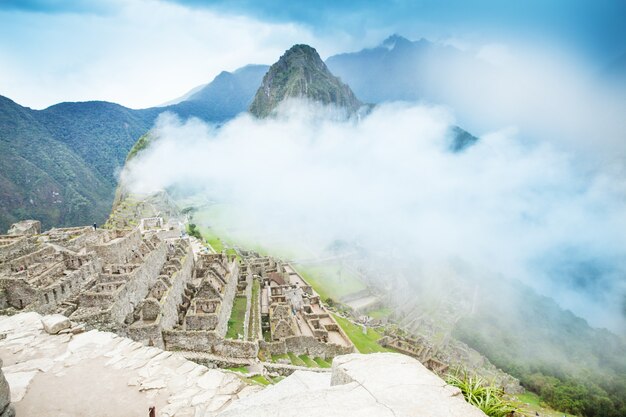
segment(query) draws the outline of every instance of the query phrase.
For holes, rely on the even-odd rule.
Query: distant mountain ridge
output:
[[[440,94],[440,86],[433,81],[439,81],[438,73],[449,68],[472,68],[480,64],[475,60],[470,58],[463,52],[453,47],[434,43],[424,39],[412,41],[398,35],[392,35],[375,48],[368,48],[355,52],[338,54],[330,57],[326,60],[327,67],[345,82],[350,85],[357,96],[368,102],[377,103],[402,100],[407,101],[424,100],[448,104]]]
[[[44,228],[80,224],[103,223],[111,210],[118,174],[123,167],[128,154],[139,138],[149,130],[160,113],[167,111],[178,114],[181,118],[196,117],[208,122],[224,122],[247,109],[268,67],[261,65],[249,65],[233,72],[222,72],[211,82],[180,103],[162,107],[134,110],[114,103],[99,101],[58,103],[43,110],[32,110],[0,95],[0,233],[4,233],[11,223],[26,218],[34,218],[42,221]]]
[[[396,99],[409,99],[414,96],[399,95],[381,88],[367,87],[376,66],[370,63],[361,69],[365,75],[361,78],[355,76],[354,64],[363,65],[363,57],[375,56],[381,69],[388,64],[388,55],[421,47],[428,48],[429,41],[412,42],[396,35],[387,39],[377,48],[356,53],[338,55],[327,60],[329,67],[322,61],[315,49],[307,45],[293,45],[273,66],[249,65],[232,72],[222,72],[210,83],[195,88],[175,104],[136,110],[113,103],[99,101],[59,103],[43,110],[33,110],[0,96],[0,165],[3,169],[0,175],[0,230],[6,230],[13,221],[27,217],[41,220],[44,227],[59,226],[80,223],[102,222],[110,211],[118,174],[136,143],[135,152],[149,140],[138,141],[152,126],[157,116],[163,112],[172,112],[183,118],[196,117],[207,122],[221,123],[247,110],[258,117],[267,117],[283,99],[291,97],[304,97],[326,104],[334,104],[353,113],[363,105],[357,96],[374,103]],[[461,151],[478,139],[461,128],[451,127],[449,148],[455,152]],[[348,84],[356,86],[356,95]],[[340,77],[333,75],[334,70]]]
[[[258,89],[252,103],[249,108],[250,113],[258,117],[267,117],[277,107],[279,103],[289,98],[305,98],[325,104],[332,104],[345,109],[351,113],[356,112],[362,105],[350,88],[331,73],[315,49],[307,45],[299,44],[292,47],[284,53],[276,63],[272,65],[263,78],[262,84]]]

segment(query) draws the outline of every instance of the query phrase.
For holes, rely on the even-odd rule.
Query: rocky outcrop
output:
[[[17,223],[12,224],[11,228],[7,232],[8,235],[36,235],[41,233],[41,222],[37,220],[24,220]]]
[[[263,78],[263,83],[257,92],[249,109],[250,113],[257,117],[262,118],[269,116],[281,102],[289,98],[303,98],[326,104],[331,104],[344,109],[351,113],[356,112],[362,105],[349,87],[331,73],[323,62],[315,49],[307,45],[294,45],[274,64],[270,68]]]
[[[307,416],[444,417],[486,417],[483,413],[466,402],[458,389],[448,385],[413,358],[396,353],[351,354],[334,358],[332,372],[297,371],[277,384],[262,390],[260,386],[248,384],[235,374],[207,368],[187,360],[175,353],[145,346],[114,334],[95,330],[76,335],[70,333],[51,335],[43,330],[42,317],[36,313],[22,313],[8,317],[0,316],[0,333],[7,336],[0,340],[0,353],[8,365],[3,370],[11,387],[10,394],[4,376],[0,379],[0,417],[14,417],[13,405],[9,405],[9,397],[20,415],[64,415],[81,416],[94,415],[94,410],[107,410],[101,416],[123,415],[130,417],[144,417],[150,407],[156,406],[158,416],[179,417]]]
[[[53,314],[42,317],[42,324],[45,331],[49,334],[57,334],[61,331],[71,327],[71,322],[67,317],[60,314]]]
[[[10,389],[9,385],[3,373],[0,369],[0,417],[11,417],[15,416],[15,411],[13,407],[10,403],[11,398]],[[0,359],[0,368],[2,367],[2,359]]]
[[[235,403],[219,416],[237,417],[249,415],[262,416],[294,416],[310,415],[330,417],[348,416],[399,417],[403,416],[420,417],[485,417],[484,413],[466,402],[459,389],[448,385],[441,379],[427,369],[418,361],[407,356],[393,353],[378,353],[369,355],[355,354],[346,355],[335,358],[331,375],[298,371],[278,384]]]

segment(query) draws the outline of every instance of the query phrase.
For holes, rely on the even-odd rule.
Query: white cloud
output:
[[[62,101],[106,100],[137,108],[156,105],[179,96],[195,86],[208,82],[222,70],[232,70],[250,63],[272,63],[294,43],[308,43],[319,46],[321,54],[335,53],[352,41],[343,35],[333,39],[318,39],[306,28],[293,24],[268,23],[241,16],[225,15],[203,9],[192,9],[166,2],[145,0],[129,1],[111,1],[110,12],[98,14],[80,13],[59,13],[53,14],[10,11],[0,11],[0,94],[7,96],[24,105],[40,108]]]
[[[202,186],[210,197],[235,204],[254,217],[249,233],[279,235],[283,241],[321,248],[338,238],[358,242],[373,253],[393,253],[396,258],[421,265],[422,269],[433,271],[455,260],[462,260],[474,270],[520,279],[540,290],[554,295],[564,306],[591,319],[594,324],[615,325],[619,320],[620,294],[624,294],[623,265],[614,265],[613,258],[626,255],[626,205],[623,200],[626,184],[623,180],[606,181],[611,174],[601,165],[590,171],[580,171],[576,157],[547,143],[529,145],[518,139],[515,128],[484,135],[478,144],[457,155],[449,152],[446,146],[446,132],[454,117],[445,109],[394,103],[381,106],[359,121],[337,119],[326,109],[299,102],[285,103],[277,119],[257,120],[245,114],[217,129],[193,120],[185,123],[163,116],[155,128],[158,141],[125,172],[122,180],[134,190],[145,192],[172,186]],[[563,252],[575,250],[584,255],[581,259],[618,269],[620,274],[604,281],[589,279],[590,288],[575,288],[554,270],[562,270]],[[570,266],[579,260],[567,258]],[[235,221],[247,221],[240,215]]]

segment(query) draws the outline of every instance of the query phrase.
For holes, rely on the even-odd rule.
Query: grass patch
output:
[[[307,367],[318,367],[317,363],[307,355],[299,355],[299,358],[304,362]]]
[[[261,385],[266,386],[271,384],[273,382],[269,380],[262,375],[256,375],[249,378],[248,379]]]
[[[259,304],[260,283],[258,279],[254,279],[252,283],[251,298],[251,306],[249,320],[249,331],[248,340],[255,340],[259,331],[260,319]]]
[[[276,384],[285,378],[284,376],[279,376],[271,378],[272,383],[275,384]]]
[[[329,361],[323,358],[318,357],[314,359],[313,359],[317,365],[318,366],[321,368],[330,368],[332,365],[332,359]]]
[[[330,298],[337,299],[349,294],[362,290],[366,288],[365,284],[360,280],[359,276],[344,268],[340,265],[325,265],[327,266],[305,267],[298,267],[298,271],[303,277],[325,301]]]
[[[519,408],[522,415],[534,416],[537,412],[540,416],[547,417],[560,417],[565,416],[570,417],[574,417],[574,415],[554,410],[545,403],[540,396],[532,392],[528,391],[526,393],[510,396],[511,401],[515,406]]]
[[[277,354],[272,354],[271,356],[272,362],[276,363],[280,360],[278,359],[290,359],[288,355],[286,354],[281,354],[275,355]]]
[[[380,346],[377,342],[382,336],[373,329],[367,327],[367,333],[364,334],[361,327],[340,316],[333,314],[333,316],[337,322],[348,336],[357,349],[360,353],[391,352],[392,350]]]
[[[237,296],[234,300],[230,318],[228,322],[228,329],[226,334],[226,338],[234,339],[238,339],[239,335],[243,335],[244,331],[244,323],[247,304],[245,297],[241,297]]]
[[[224,245],[221,239],[217,235],[212,228],[204,227],[200,227],[200,232],[202,236],[208,244],[212,247],[215,252],[220,253],[224,250]]]
[[[298,366],[306,366],[306,363],[292,352],[290,352],[288,353],[289,359],[290,359],[292,364]]]
[[[247,367],[243,366],[239,366],[241,367],[229,367],[225,369],[235,372],[244,373],[244,374],[249,372],[248,371]]]
[[[320,357],[315,357],[314,360],[318,366],[318,367],[323,368],[329,368],[333,365],[331,365],[332,360],[329,362],[326,360]]]
[[[517,407],[504,399],[504,392],[500,389],[487,383],[481,377],[472,376],[465,372],[455,374],[451,374],[446,377],[447,383],[460,389],[466,401],[480,409],[488,416],[493,417],[507,417],[517,411]]]
[[[374,310],[367,313],[369,316],[375,319],[380,319],[389,317],[392,313],[392,309],[390,308],[383,308],[375,310]]]

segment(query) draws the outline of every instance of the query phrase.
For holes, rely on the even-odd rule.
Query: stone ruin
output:
[[[262,323],[256,327],[261,328],[263,335],[259,347],[269,354],[278,354],[293,353],[297,355],[311,355],[327,358],[354,352],[355,348],[349,338],[322,304],[319,296],[313,289],[289,264],[285,264],[270,257],[261,257],[251,252],[242,252],[252,280],[258,280],[260,288],[258,305],[260,313],[257,319]]]
[[[392,348],[397,351],[417,359],[429,369],[439,375],[444,375],[448,369],[449,366],[437,357],[437,351],[431,343],[424,338],[412,338],[395,335],[391,336],[388,335],[383,337],[379,342],[382,346]]]
[[[41,222],[34,220],[26,220],[13,224],[6,234],[10,235],[36,235],[41,233]]]

